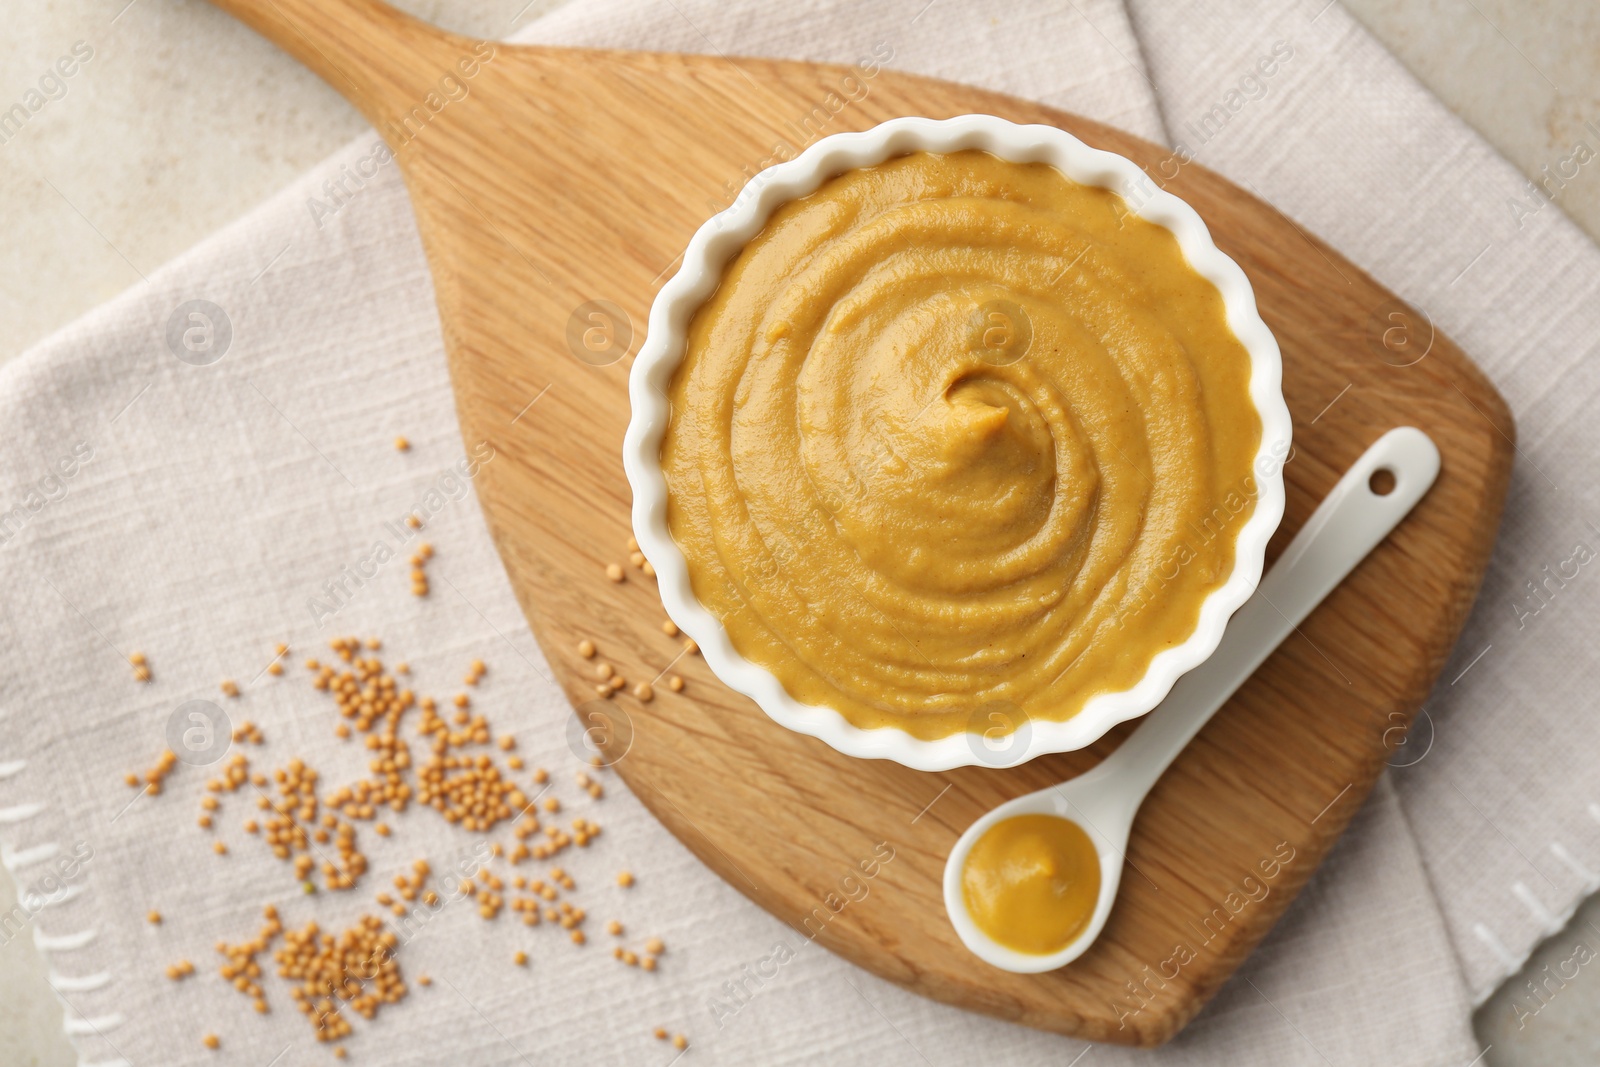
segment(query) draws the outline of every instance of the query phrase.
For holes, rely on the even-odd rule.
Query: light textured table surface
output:
[[[0,361],[112,296],[263,200],[365,128],[363,120],[315,77],[231,18],[195,0],[2,0],[6,32],[0,39],[0,110],[11,105],[63,55],[93,53],[26,125],[0,146],[0,204]],[[1344,0],[1351,10],[1433,90],[1533,179],[1556,173],[1580,140],[1600,150],[1600,7],[1587,0]],[[1573,959],[1600,958],[1600,901],[1594,900],[1480,1011],[1476,1021],[1489,1065],[1563,1067],[1600,1063],[1600,977]],[[40,959],[26,936],[0,943],[0,1065],[52,1067],[74,1063]],[[524,0],[402,0],[399,6],[451,30],[498,38],[563,0]],[[1600,237],[1600,167],[1583,166],[1572,179],[1551,182],[1556,201],[1590,233]],[[0,872],[0,915],[15,907],[15,886]]]

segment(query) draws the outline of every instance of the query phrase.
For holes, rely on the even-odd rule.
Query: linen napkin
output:
[[[1600,263],[1593,246],[1421,88],[1335,4],[1037,2],[993,13],[977,2],[780,4],[610,1],[560,9],[519,36],[549,42],[852,61],[885,44],[895,66],[1029,96],[1175,144],[1265,196],[1429,314],[1489,371],[1514,405],[1523,432],[1507,525],[1477,612],[1427,711],[1431,748],[1419,736],[1278,928],[1191,1027],[1157,1053],[1087,1045],[926,1002],[804,944],[701,867],[611,777],[599,802],[571,788],[570,714],[519,614],[477,509],[452,407],[428,275],[401,182],[388,166],[332,202],[325,185],[372,155],[376,134],[353,144],[256,211],[0,371],[0,564],[5,642],[0,649],[0,855],[23,889],[21,908],[0,920],[0,943],[30,935],[42,950],[85,1063],[211,1063],[200,1034],[216,1031],[230,1060],[299,1063],[326,1055],[272,977],[267,1016],[214,976],[213,942],[253,936],[262,904],[277,903],[288,926],[340,927],[374,907],[369,891],[298,897],[286,870],[237,827],[252,812],[249,794],[225,796],[214,835],[195,826],[206,767],[180,764],[161,796],[142,796],[121,781],[153,763],[183,702],[203,698],[262,727],[265,745],[236,745],[262,770],[300,754],[334,783],[362,776],[365,754],[332,736],[336,714],[297,664],[336,634],[382,635],[385,657],[409,660],[418,691],[447,696],[472,658],[490,665],[472,699],[533,765],[548,766],[567,809],[604,825],[602,838],[568,863],[587,911],[668,943],[656,974],[619,966],[599,945],[577,950],[556,931],[482,921],[471,905],[446,907],[401,947],[410,997],[357,1024],[350,1054],[395,1063],[670,1062],[677,1052],[650,1035],[657,1026],[690,1037],[690,1056],[715,1063],[906,1062],[1446,1065],[1476,1057],[1468,1013],[1599,880],[1600,838],[1581,771],[1600,728],[1583,717],[1588,547],[1596,544],[1584,422]],[[424,854],[438,866],[471,860],[460,833],[415,810],[384,841],[362,834],[378,885]],[[432,594],[411,596],[399,516],[425,512]],[[398,558],[352,589],[331,620],[309,606],[381,544],[395,544]],[[746,969],[785,942],[795,958],[751,992]],[[266,672],[279,641],[292,646],[283,677]],[[198,976],[169,983],[163,969],[187,957]],[[147,658],[151,681],[135,681],[135,651]],[[1264,80],[1256,61],[1289,53]]]

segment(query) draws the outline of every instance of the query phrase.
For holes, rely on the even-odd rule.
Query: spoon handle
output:
[[[1440,467],[1440,453],[1429,437],[1417,428],[1401,427],[1384,434],[1350,468],[1309,519],[1258,586],[1256,593],[1234,614],[1216,651],[1202,664],[1180,678],[1164,701],[1096,772],[1124,783],[1125,796],[1136,804],[1211,717],[1276,648],[1411,510],[1434,482]],[[1393,475],[1394,487],[1382,496],[1370,484],[1380,470]]]

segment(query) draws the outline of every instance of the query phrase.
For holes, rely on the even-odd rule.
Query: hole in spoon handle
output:
[[[1438,450],[1426,433],[1406,426],[1387,432],[1354,463],[1309,519],[1259,585],[1256,593],[1236,612],[1214,654],[1179,680],[1164,701],[1113,755],[1097,769],[1142,785],[1141,796],[1228,698],[1317,605],[1398,525],[1433,484],[1441,465]],[[1388,471],[1394,482],[1387,493],[1379,494],[1372,485],[1376,471]]]

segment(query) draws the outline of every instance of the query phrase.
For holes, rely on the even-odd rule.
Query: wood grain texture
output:
[[[610,735],[618,771],[666,827],[731,884],[798,932],[879,975],[937,1000],[1083,1038],[1153,1046],[1177,1034],[1271,928],[1354,814],[1444,663],[1479,586],[1506,493],[1515,428],[1503,400],[1457,348],[1359,270],[1269,206],[1198,165],[1177,167],[1164,150],[1098,123],[1002,95],[903,74],[755,59],[492,46],[435,32],[371,0],[217,0],[306,62],[355,103],[396,147],[433,270],[464,438],[497,451],[478,479],[479,498],[523,608],[570,697],[581,708],[596,701],[590,667],[574,650],[587,637],[632,680],[680,672],[689,688],[642,705],[623,694],[601,705],[619,729]],[[630,499],[620,460],[629,358],[602,367],[575,356],[566,336],[575,309],[589,300],[610,300],[625,311],[637,352],[651,300],[694,230],[784,143],[799,148],[806,128],[840,133],[906,114],[944,117],[973,112],[1055,125],[1138,162],[1196,209],[1249,277],[1285,356],[1285,393],[1297,427],[1285,522],[1268,553],[1270,562],[1350,462],[1386,429],[1405,423],[1427,430],[1443,452],[1443,474],[1415,512],[1243,687],[1154,788],[1135,826],[1119,901],[1097,946],[1070,967],[1035,977],[995,971],[965,952],[943,915],[939,873],[955,837],[988,807],[1086,769],[1118,744],[1128,726],[1086,752],[1039,759],[1019,769],[918,773],[884,762],[854,761],[774,725],[661,632],[662,609],[648,579],[609,584],[602,568],[626,556]],[[856,867],[886,841],[895,857],[862,880]],[[833,914],[853,873],[869,892]],[[1293,852],[1270,878],[1261,865]]]

